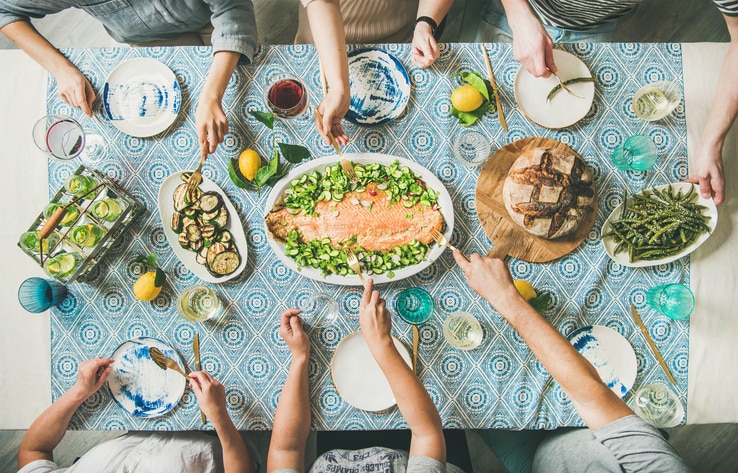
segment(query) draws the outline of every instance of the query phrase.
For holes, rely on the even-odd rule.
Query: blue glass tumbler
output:
[[[18,299],[22,307],[29,312],[34,313],[40,313],[62,302],[65,298],[67,294],[67,289],[65,285],[53,280],[48,280],[37,277],[33,277],[25,280],[20,286],[18,292]]]
[[[619,169],[626,171],[645,171],[651,168],[656,162],[658,158],[658,150],[654,142],[648,136],[642,135],[634,135],[629,138],[621,145],[616,148],[611,157],[613,164]]]
[[[695,304],[695,299],[691,290],[685,285],[676,283],[656,286],[649,289],[646,294],[646,298],[648,305],[670,318],[677,320],[687,318],[693,311]]]
[[[431,318],[434,312],[434,305],[433,300],[429,293],[421,288],[412,287],[402,291],[398,296],[395,303],[395,308],[399,316],[405,321],[410,324],[416,325],[424,323]]]

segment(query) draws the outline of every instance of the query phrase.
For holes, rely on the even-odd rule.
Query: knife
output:
[[[199,333],[195,333],[193,340],[193,349],[195,361],[195,367],[197,371],[201,371],[201,366],[199,344]],[[201,421],[203,425],[207,422],[207,418],[201,408],[200,410]]]
[[[663,358],[655,344],[643,322],[638,313],[634,305],[632,303],[630,307],[632,315],[640,329],[657,360],[666,373],[667,376],[671,382],[675,385],[677,384]]]
[[[499,121],[503,129],[507,132],[508,128],[502,107],[501,103],[500,98],[499,88],[497,86],[486,47],[482,43],[481,47],[483,51],[484,55],[485,62],[489,77],[490,83],[495,90],[495,100],[498,113]]]

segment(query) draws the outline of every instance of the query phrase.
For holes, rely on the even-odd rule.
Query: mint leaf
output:
[[[490,109],[490,104],[484,104],[472,112],[463,112],[458,110],[452,106],[451,110],[451,114],[459,120],[459,124],[463,126],[469,126],[476,122],[480,118]]]
[[[242,180],[240,173],[237,168],[238,159],[234,158],[229,161],[228,168],[228,173],[231,180],[237,187],[243,189],[251,187],[243,178]]]
[[[267,126],[271,130],[273,130],[274,124],[274,114],[253,109],[248,112],[253,116],[260,122]]]
[[[268,180],[278,172],[279,164],[279,152],[275,147],[272,157],[269,162],[267,166],[263,166],[257,170],[256,175],[254,180],[257,186],[260,187],[265,184],[266,184]]]
[[[479,73],[472,71],[466,72],[456,73],[450,77],[459,77],[465,82],[472,86],[480,92],[487,101],[491,100],[489,90],[487,86],[487,82]]]
[[[551,297],[550,293],[545,293],[533,298],[528,301],[531,306],[538,312],[542,315],[546,312],[549,306],[551,301]]]
[[[305,159],[309,158],[311,155],[309,150],[303,146],[284,143],[278,142],[279,148],[284,158],[289,162],[294,164],[299,163]]]

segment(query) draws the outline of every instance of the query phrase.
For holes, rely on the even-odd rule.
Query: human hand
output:
[[[693,163],[694,171],[693,176],[686,180],[687,182],[699,185],[701,196],[706,199],[713,198],[715,204],[718,205],[724,201],[724,194],[725,182],[723,170],[722,151],[722,141],[719,146],[710,148],[702,143],[698,146],[695,159]]]
[[[85,399],[95,393],[104,383],[112,369],[111,365],[114,361],[113,359],[97,357],[80,363],[78,370],[78,378],[73,388],[81,397]]]
[[[344,146],[348,143],[348,137],[342,128],[341,121],[348,111],[350,103],[350,94],[337,91],[329,90],[327,94],[318,106],[318,110],[323,118],[322,123],[316,116],[315,121],[317,130],[324,139],[326,143],[330,145],[331,143],[328,133],[332,133],[337,143]]]
[[[303,320],[299,315],[301,311],[293,308],[288,310],[281,314],[280,319],[279,335],[283,338],[290,349],[293,359],[298,356],[306,357],[309,355],[310,343],[309,339],[303,328]]]
[[[189,384],[195,394],[201,410],[214,424],[225,419],[229,419],[226,407],[225,391],[224,386],[206,371],[197,371],[189,373],[190,379]]]
[[[548,33],[538,19],[534,16],[530,17],[526,16],[513,23],[509,23],[513,32],[513,54],[515,59],[529,72],[535,77],[548,77],[553,73],[558,71],[553,58],[553,42]]]
[[[417,66],[422,68],[426,68],[433,64],[440,54],[439,46],[432,32],[430,25],[425,22],[418,22],[415,27],[412,44],[412,51],[411,55],[413,63]]]
[[[210,154],[214,153],[218,145],[224,141],[225,134],[229,131],[229,123],[219,100],[213,98],[205,97],[205,94],[201,94],[197,109],[195,115],[195,121],[201,153],[201,157],[206,157]]]
[[[93,117],[92,106],[96,97],[95,93],[88,79],[74,66],[64,68],[55,75],[58,93],[63,100],[74,107],[79,108],[89,117]]]
[[[464,274],[471,288],[495,307],[503,316],[509,304],[521,297],[513,283],[512,277],[506,265],[502,259],[482,257],[478,254],[472,254],[468,261],[457,248],[453,253],[454,258]]]
[[[373,353],[378,347],[385,346],[394,346],[390,335],[391,327],[391,317],[389,312],[386,308],[386,301],[380,297],[379,292],[373,289],[373,278],[368,278],[360,305],[359,314],[361,331],[370,349]]]

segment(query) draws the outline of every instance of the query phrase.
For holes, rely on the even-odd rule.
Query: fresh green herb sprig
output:
[[[276,141],[274,130],[274,114],[253,109],[248,112],[272,131],[272,153],[267,165],[260,167],[257,171],[253,181],[259,191],[263,185],[267,185],[272,186],[288,173],[282,166],[279,158],[281,153],[285,160],[293,164],[296,164],[311,156],[310,152],[306,147]],[[251,188],[252,184],[244,177],[240,174],[238,163],[238,157],[237,156],[230,160],[228,168],[229,176],[234,184],[240,188]]]
[[[356,182],[351,182],[344,173],[342,167],[338,164],[327,166],[323,172],[313,171],[291,181],[284,203],[291,213],[296,214],[302,211],[313,216],[316,205],[322,201],[331,201],[338,202],[342,201],[348,192],[363,193],[370,183],[377,183],[377,189],[382,190],[390,197],[388,202],[393,203],[402,202],[403,207],[410,208],[419,203],[427,207],[436,205],[440,192],[427,187],[422,179],[409,168],[396,161],[388,166],[377,163],[364,164],[354,163],[354,170],[357,178]]]
[[[693,243],[700,235],[711,230],[707,224],[710,218],[702,213],[707,208],[694,202],[696,195],[693,185],[686,194],[679,190],[676,194],[670,185],[667,189],[660,191],[655,189],[631,196],[629,201],[626,188],[623,197],[623,208],[620,218],[610,221],[610,231],[602,235],[602,238],[613,238],[616,243],[615,255],[627,250],[630,262],[661,259],[677,254]]]
[[[472,71],[467,72],[462,72],[451,75],[451,78],[459,77],[464,82],[472,86],[480,92],[485,100],[480,107],[470,112],[464,112],[457,109],[452,105],[451,110],[451,115],[458,119],[460,125],[465,126],[470,126],[488,112],[496,109],[493,98],[497,91],[488,80],[484,79],[478,72]]]
[[[333,243],[330,238],[317,239],[306,243],[300,240],[300,235],[296,230],[292,230],[288,235],[285,245],[285,253],[296,261],[299,267],[311,267],[321,270],[322,274],[327,275],[335,274],[343,276],[355,274],[348,264],[342,249],[356,244],[356,236],[345,242]],[[394,277],[394,271],[412,265],[422,262],[431,247],[414,240],[404,245],[398,246],[387,252],[369,251],[360,246],[354,246],[353,250],[364,269],[372,274],[385,274],[390,278]]]
[[[550,293],[544,293],[528,300],[528,303],[538,312],[542,315],[547,311],[551,301],[551,297]]]

